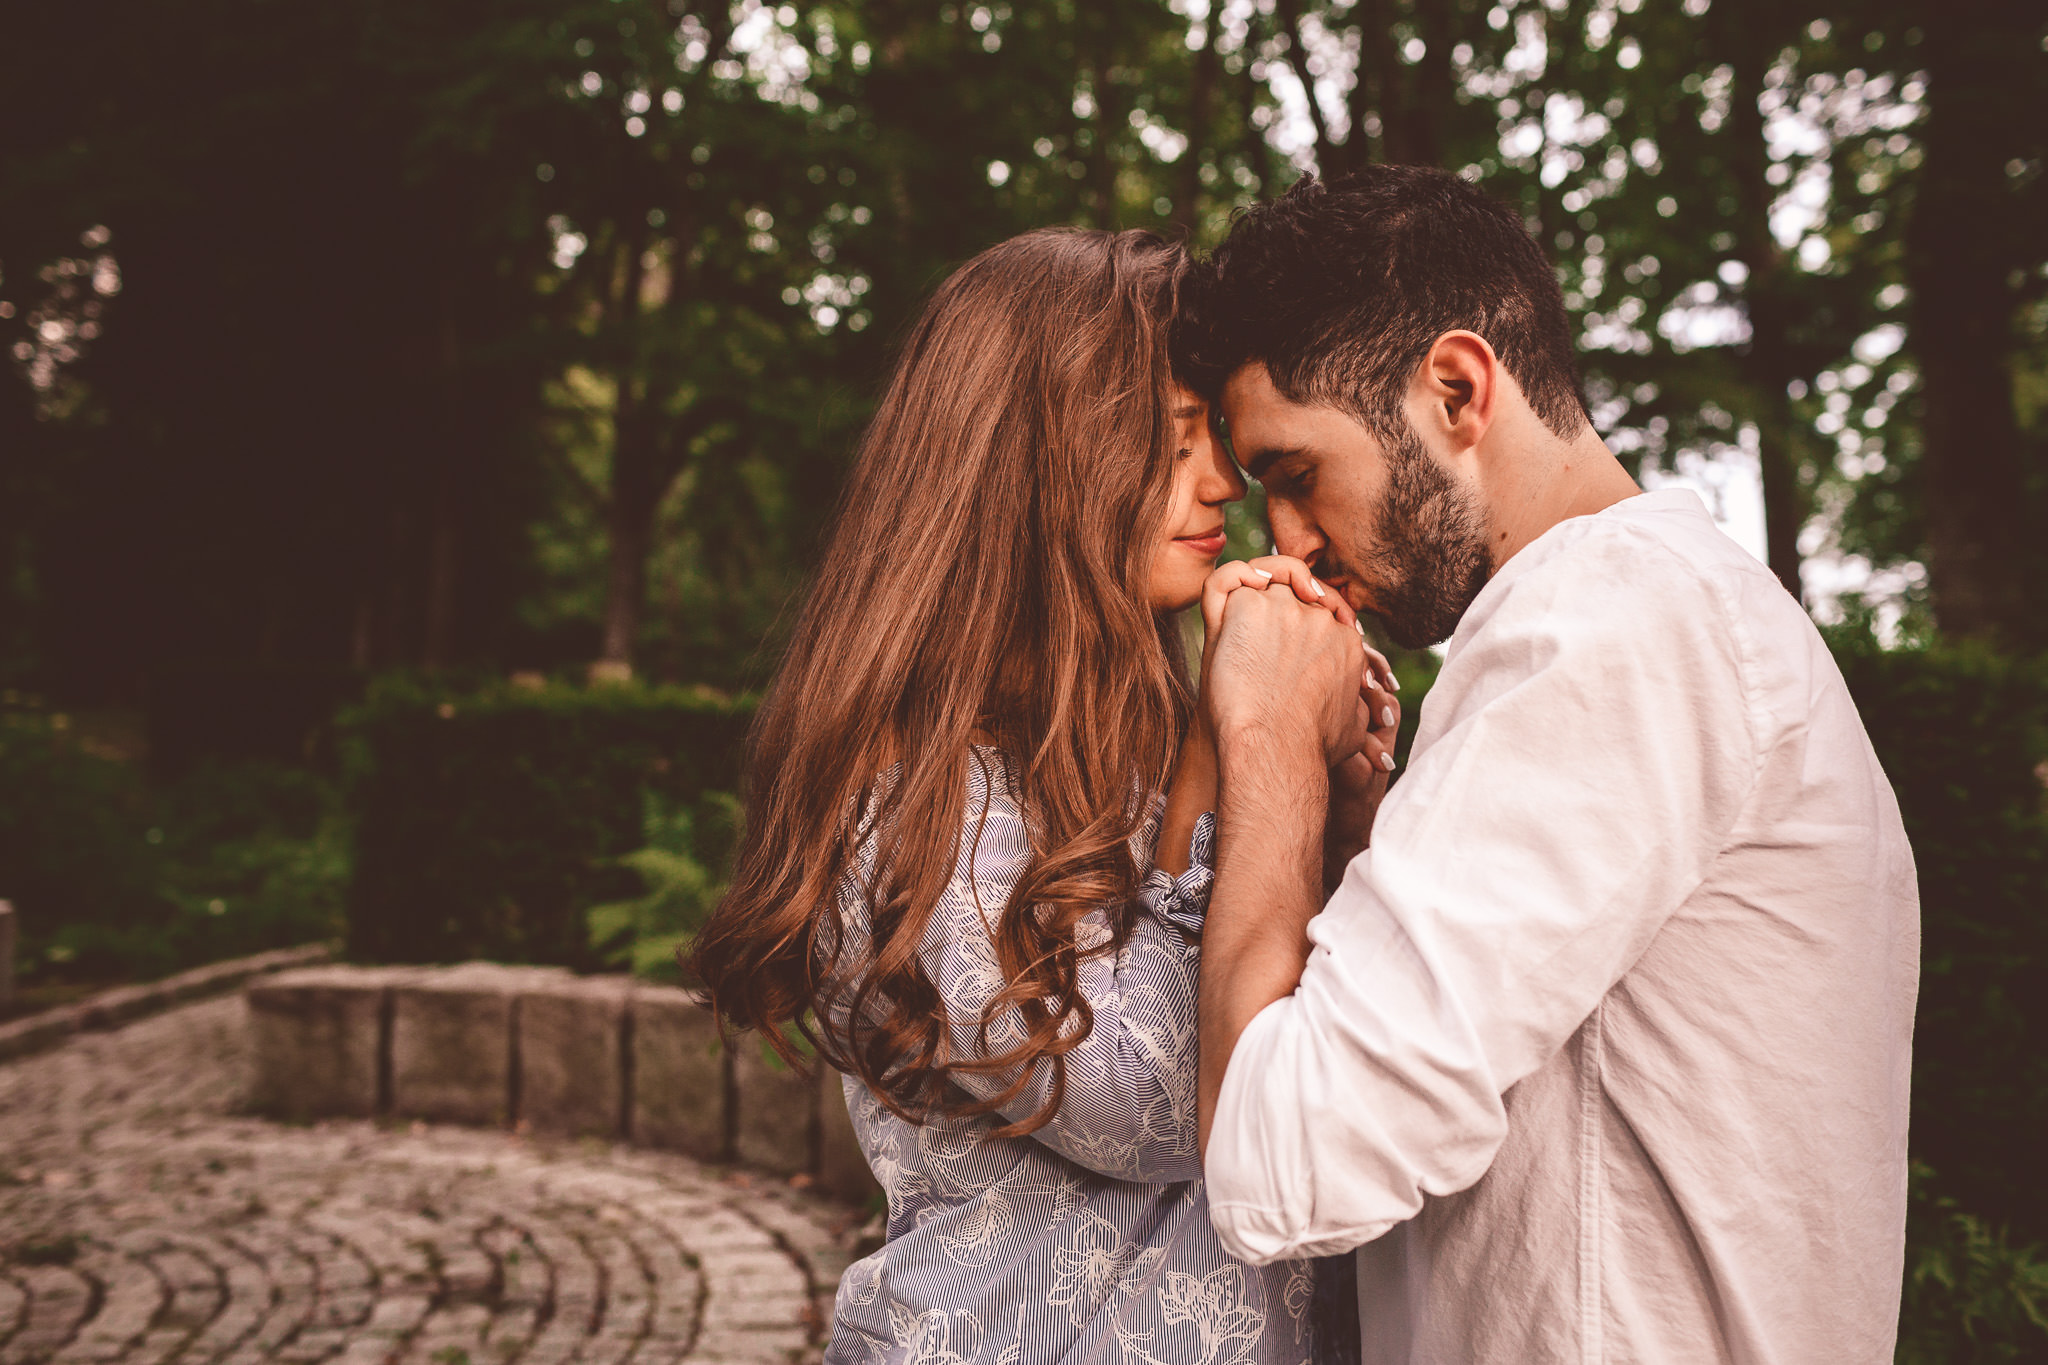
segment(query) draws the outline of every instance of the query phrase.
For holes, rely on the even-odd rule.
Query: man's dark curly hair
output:
[[[1279,199],[1242,212],[1223,245],[1184,283],[1174,341],[1177,374],[1213,399],[1229,376],[1245,364],[1264,362],[1279,393],[1294,401],[1347,410],[1383,440],[1396,439],[1406,426],[1400,407],[1410,381],[1436,339],[1448,330],[1467,329],[1486,339],[1546,425],[1563,439],[1575,437],[1589,419],[1579,390],[1571,329],[1554,271],[1514,211],[1449,172],[1413,166],[1375,165],[1326,183],[1306,176]]]

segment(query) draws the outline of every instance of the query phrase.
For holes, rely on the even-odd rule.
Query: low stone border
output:
[[[108,1029],[206,995],[227,992],[257,977],[325,961],[333,955],[335,945],[322,943],[268,952],[204,966],[151,983],[108,990],[71,1005],[61,1006],[0,1025],[0,1062],[54,1047],[80,1031]]]
[[[297,1121],[330,1116],[405,1118],[516,1127],[560,1135],[618,1138],[715,1162],[736,1162],[811,1181],[842,1199],[863,1200],[877,1189],[850,1124],[838,1074],[825,1067],[811,1080],[785,1066],[754,1038],[724,1047],[711,1015],[682,990],[615,976],[577,977],[561,969],[470,963],[448,968],[316,966],[252,981],[245,989],[255,1062],[250,1104],[256,1111]]]

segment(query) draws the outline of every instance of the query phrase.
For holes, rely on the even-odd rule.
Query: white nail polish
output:
[[[1383,724],[1387,726],[1392,726],[1396,724],[1396,716],[1394,710],[1391,705],[1383,707],[1381,715]]]
[[[1380,766],[1386,771],[1391,773],[1395,767],[1395,762],[1393,756],[1389,753],[1382,753],[1379,758]]]
[[[1269,571],[1261,569],[1254,569],[1253,572],[1261,577],[1269,580],[1273,578],[1273,574]]]
[[[1387,674],[1388,681],[1391,685],[1393,690],[1397,692],[1401,690],[1401,686],[1396,676],[1389,670]]]
[[[1321,598],[1327,595],[1324,589],[1320,582],[1311,578],[1311,585],[1317,597]]]

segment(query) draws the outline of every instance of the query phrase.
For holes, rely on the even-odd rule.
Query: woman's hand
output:
[[[1206,580],[1200,604],[1205,630],[1203,661],[1205,675],[1222,619],[1225,602],[1232,591],[1243,589],[1264,590],[1276,584],[1287,586],[1301,603],[1327,609],[1340,621],[1359,629],[1364,657],[1361,697],[1373,705],[1376,719],[1381,708],[1376,696],[1389,703],[1399,685],[1386,658],[1364,641],[1355,613],[1340,595],[1320,583],[1302,560],[1276,555],[1220,564]],[[1391,763],[1391,739],[1385,750]]]
[[[1359,703],[1369,717],[1362,746],[1330,767],[1330,805],[1326,826],[1325,879],[1332,888],[1352,858],[1367,845],[1376,814],[1390,782],[1401,711],[1394,693],[1399,685],[1387,659],[1361,639],[1362,663]],[[1205,628],[1204,675],[1228,597],[1234,590],[1265,590],[1276,584],[1285,585],[1301,603],[1330,610],[1337,619],[1356,628],[1356,615],[1338,594],[1319,583],[1303,561],[1284,556],[1271,556],[1219,565],[1205,585],[1201,603]]]
[[[1394,767],[1394,751],[1399,729],[1400,707],[1390,694],[1383,691],[1361,699],[1372,711],[1372,725],[1365,742],[1357,752],[1331,767],[1329,774],[1329,808],[1325,826],[1324,882],[1326,895],[1334,890],[1350,862],[1368,846],[1377,811],[1386,794]]]

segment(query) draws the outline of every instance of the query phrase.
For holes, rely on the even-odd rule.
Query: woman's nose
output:
[[[1220,443],[1211,438],[1206,443],[1207,460],[1199,496],[1206,505],[1219,505],[1239,500],[1247,494],[1247,484],[1234,463],[1224,452]]]

